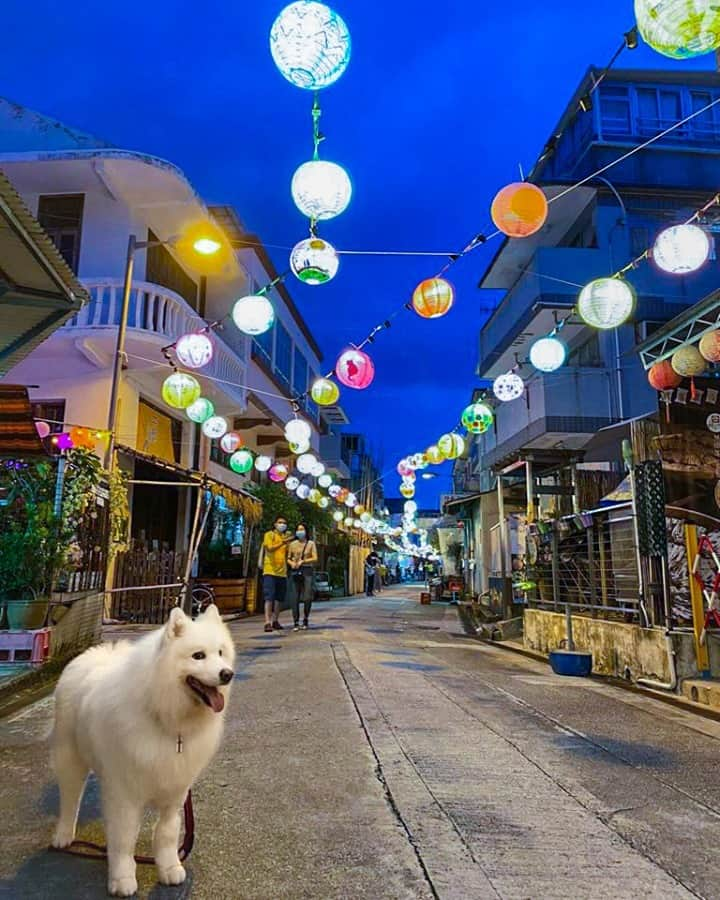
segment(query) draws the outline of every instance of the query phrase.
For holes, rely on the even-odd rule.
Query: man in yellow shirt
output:
[[[287,521],[284,517],[280,516],[275,520],[273,529],[265,533],[262,546],[263,595],[265,612],[265,632],[271,632],[275,630],[284,630],[278,620],[281,604],[285,601],[287,590],[287,552],[289,543],[293,540],[292,536],[287,536]]]

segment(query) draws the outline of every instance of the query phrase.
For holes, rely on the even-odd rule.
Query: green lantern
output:
[[[200,397],[186,408],[186,413],[191,421],[201,424],[214,415],[215,411],[213,403],[206,398]]]
[[[183,372],[175,372],[164,380],[161,393],[164,402],[171,407],[179,409],[186,409],[200,397],[201,387],[198,381],[192,376]]]
[[[229,460],[229,465],[232,470],[239,474],[245,474],[251,470],[253,466],[253,456],[250,451],[243,449],[232,454]]]
[[[639,31],[644,41],[660,54],[675,59],[681,59],[697,57],[711,52],[720,46],[720,7],[715,0],[635,0],[635,14]]]
[[[480,434],[485,432],[492,425],[494,418],[492,410],[485,403],[477,402],[466,407],[462,414],[461,420],[463,425],[469,433]]]
[[[315,380],[311,388],[311,398],[318,406],[325,406],[334,405],[338,401],[340,393],[337,384],[333,381],[327,378],[322,377]]]
[[[456,459],[464,454],[465,446],[465,440],[459,435],[454,433],[442,434],[438,442],[438,448],[447,460],[452,460]]]

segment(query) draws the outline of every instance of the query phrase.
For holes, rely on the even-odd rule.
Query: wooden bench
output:
[[[247,578],[232,579],[215,578],[203,580],[210,586],[214,592],[216,605],[221,613],[226,613],[246,610]]]

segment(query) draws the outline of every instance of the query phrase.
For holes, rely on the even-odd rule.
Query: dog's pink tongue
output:
[[[206,692],[212,708],[216,713],[223,711],[225,702],[224,697],[217,688],[212,688]]]

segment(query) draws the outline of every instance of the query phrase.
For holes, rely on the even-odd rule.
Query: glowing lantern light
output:
[[[676,59],[692,58],[711,52],[720,46],[720,9],[714,0],[635,0],[635,14],[639,31],[644,41],[660,54]]]
[[[325,467],[323,463],[318,460],[313,467],[310,474],[315,477],[318,478],[323,475],[325,471]]]
[[[312,430],[310,425],[305,420],[298,418],[291,420],[285,425],[284,432],[286,438],[289,442],[297,444],[303,444],[309,442],[312,435]]]
[[[370,513],[366,512],[365,512],[359,515],[359,517],[361,522],[365,524],[369,523],[371,521],[372,517]]]
[[[407,475],[402,475],[402,482],[411,484],[415,482],[417,477],[415,471],[411,470]]]
[[[50,426],[47,422],[43,421],[36,421],[35,426],[38,436],[42,439],[47,438],[51,431]]]
[[[53,441],[60,450],[68,450],[73,449],[74,445],[72,439],[68,433],[63,432],[57,435],[53,440]]]
[[[501,232],[510,237],[517,238],[527,237],[537,232],[544,224],[547,218],[548,206],[545,195],[541,189],[531,183],[512,183],[500,190],[494,199],[491,209],[491,216],[494,223]]]
[[[268,471],[268,476],[270,480],[277,483],[285,480],[288,474],[288,467],[283,464],[279,463],[272,465]]]
[[[69,431],[69,435],[75,448],[90,449],[94,449],[96,441],[96,439],[93,432],[85,428],[77,426],[73,426]]]
[[[187,408],[199,398],[201,391],[200,385],[194,377],[184,372],[175,372],[163,382],[161,391],[162,397],[166,404],[174,408],[183,409]]]
[[[296,494],[298,498],[304,500],[308,499],[310,493],[310,489],[308,485],[302,484],[296,489]]]
[[[354,525],[354,519],[351,517],[346,517],[344,520],[344,525],[348,528],[352,528]]]
[[[432,319],[444,316],[452,307],[454,300],[454,291],[452,285],[447,281],[441,278],[431,278],[423,281],[415,288],[412,298],[412,306],[416,313],[423,318]]]
[[[461,419],[463,426],[470,432],[474,434],[480,434],[485,432],[492,425],[494,418],[492,410],[485,403],[477,402],[466,407],[462,414]]]
[[[508,372],[497,377],[493,383],[493,392],[496,398],[503,402],[510,402],[521,397],[524,392],[524,383],[521,377],[513,372]]]
[[[703,266],[710,256],[711,246],[709,235],[701,228],[692,224],[683,224],[664,229],[657,237],[652,252],[652,260],[663,271],[672,274],[685,274],[697,271]]]
[[[200,425],[215,414],[214,406],[210,400],[200,397],[186,408],[186,413],[190,419]]]
[[[308,500],[313,503],[317,504],[321,497],[322,496],[319,490],[315,488],[312,488],[309,493]]]
[[[311,160],[300,165],[293,175],[291,186],[291,193],[296,206],[305,216],[316,221],[329,220],[341,214],[349,205],[352,194],[352,184],[346,171],[338,164],[324,160]]]
[[[531,347],[529,354],[530,362],[537,370],[548,373],[555,371],[562,366],[566,358],[567,350],[565,346],[561,341],[554,337],[544,337],[534,342]]]
[[[248,295],[236,301],[232,310],[232,318],[239,330],[248,335],[255,336],[265,333],[272,327],[275,319],[275,313],[272,305],[268,298],[263,295]]]
[[[326,497],[321,497],[318,502],[318,506],[323,509],[324,509],[328,508],[329,504],[329,499]]]
[[[220,445],[223,451],[230,454],[234,453],[237,450],[243,445],[243,440],[237,432],[229,431],[221,437]]]
[[[335,372],[340,382],[348,387],[359,390],[367,388],[373,380],[375,372],[374,365],[369,355],[362,351],[354,348],[350,348],[342,353],[337,360]]]
[[[267,472],[270,468],[272,464],[272,460],[269,456],[265,455],[258,455],[255,460],[255,469],[260,472]]]
[[[337,510],[333,512],[333,518],[335,522],[342,522],[344,518],[344,514],[341,510]]]
[[[416,513],[418,508],[417,503],[413,500],[407,500],[404,505],[404,512],[408,514],[408,515],[412,515]]]
[[[201,332],[186,334],[180,337],[175,346],[175,352],[180,363],[188,368],[199,369],[206,365],[211,361],[213,354],[213,345],[207,334]]]
[[[334,405],[339,398],[340,392],[338,387],[332,380],[325,378],[316,379],[311,388],[311,398],[318,406],[327,406]]]
[[[709,362],[720,362],[720,330],[715,330],[703,335],[698,346],[699,351],[703,358]]]
[[[362,504],[358,504],[354,507],[354,511],[356,515],[360,517],[365,512],[365,508]]]
[[[348,492],[343,502],[350,508],[354,508],[358,504],[358,500],[355,494],[351,492]]]
[[[253,457],[250,451],[243,449],[233,453],[229,460],[229,465],[232,470],[239,474],[245,474],[251,470],[253,465]]]
[[[412,498],[415,494],[415,489],[414,485],[408,484],[401,484],[399,489],[402,496],[408,499]]]
[[[636,297],[635,291],[628,282],[620,278],[600,278],[591,282],[582,289],[578,299],[578,313],[585,323],[593,327],[603,330],[615,328],[622,324],[629,316],[635,307]]]
[[[281,74],[296,87],[316,91],[331,85],[341,77],[350,61],[351,43],[349,31],[343,19],[333,10],[324,4],[310,0],[300,0],[285,7],[277,17],[270,30],[270,48],[272,57]]]
[[[326,473],[325,474],[321,474],[318,480],[318,483],[321,487],[326,489],[330,487],[332,483],[332,476]]]
[[[701,375],[707,369],[707,363],[696,346],[692,345],[685,345],[675,352],[671,358],[671,364],[674,371],[679,375],[686,377],[693,377]]]
[[[334,499],[338,499],[343,489],[340,485],[334,484],[329,487],[328,492],[329,496]]]
[[[285,482],[285,486],[287,490],[293,492],[297,489],[300,484],[300,480],[295,476],[291,476],[287,477]]]
[[[296,462],[297,468],[302,474],[309,475],[318,461],[314,455],[309,453],[307,453],[299,456]]]
[[[409,459],[405,458],[398,463],[397,467],[397,471],[400,476],[406,476],[412,474],[413,470],[411,465]]]
[[[226,418],[219,416],[212,416],[202,424],[202,432],[209,438],[214,439],[222,437],[228,431],[228,424]]]
[[[653,388],[658,391],[662,391],[677,387],[682,381],[682,376],[677,374],[674,370],[669,360],[665,360],[655,364],[648,370],[648,381]]]
[[[298,279],[306,284],[315,285],[323,284],[331,280],[337,273],[339,266],[339,259],[336,251],[329,243],[316,237],[313,237],[302,241],[295,245],[290,256],[290,265],[291,269]]]
[[[410,459],[413,470],[421,470],[428,467],[428,459],[425,453],[417,453],[412,455]],[[414,472],[413,474],[413,481],[414,479]]]
[[[301,455],[308,452],[310,448],[310,441],[304,441],[300,443],[289,442],[289,448],[294,455]]]
[[[438,445],[432,445],[425,450],[425,455],[430,463],[436,465],[442,463],[445,459],[445,457]]]

